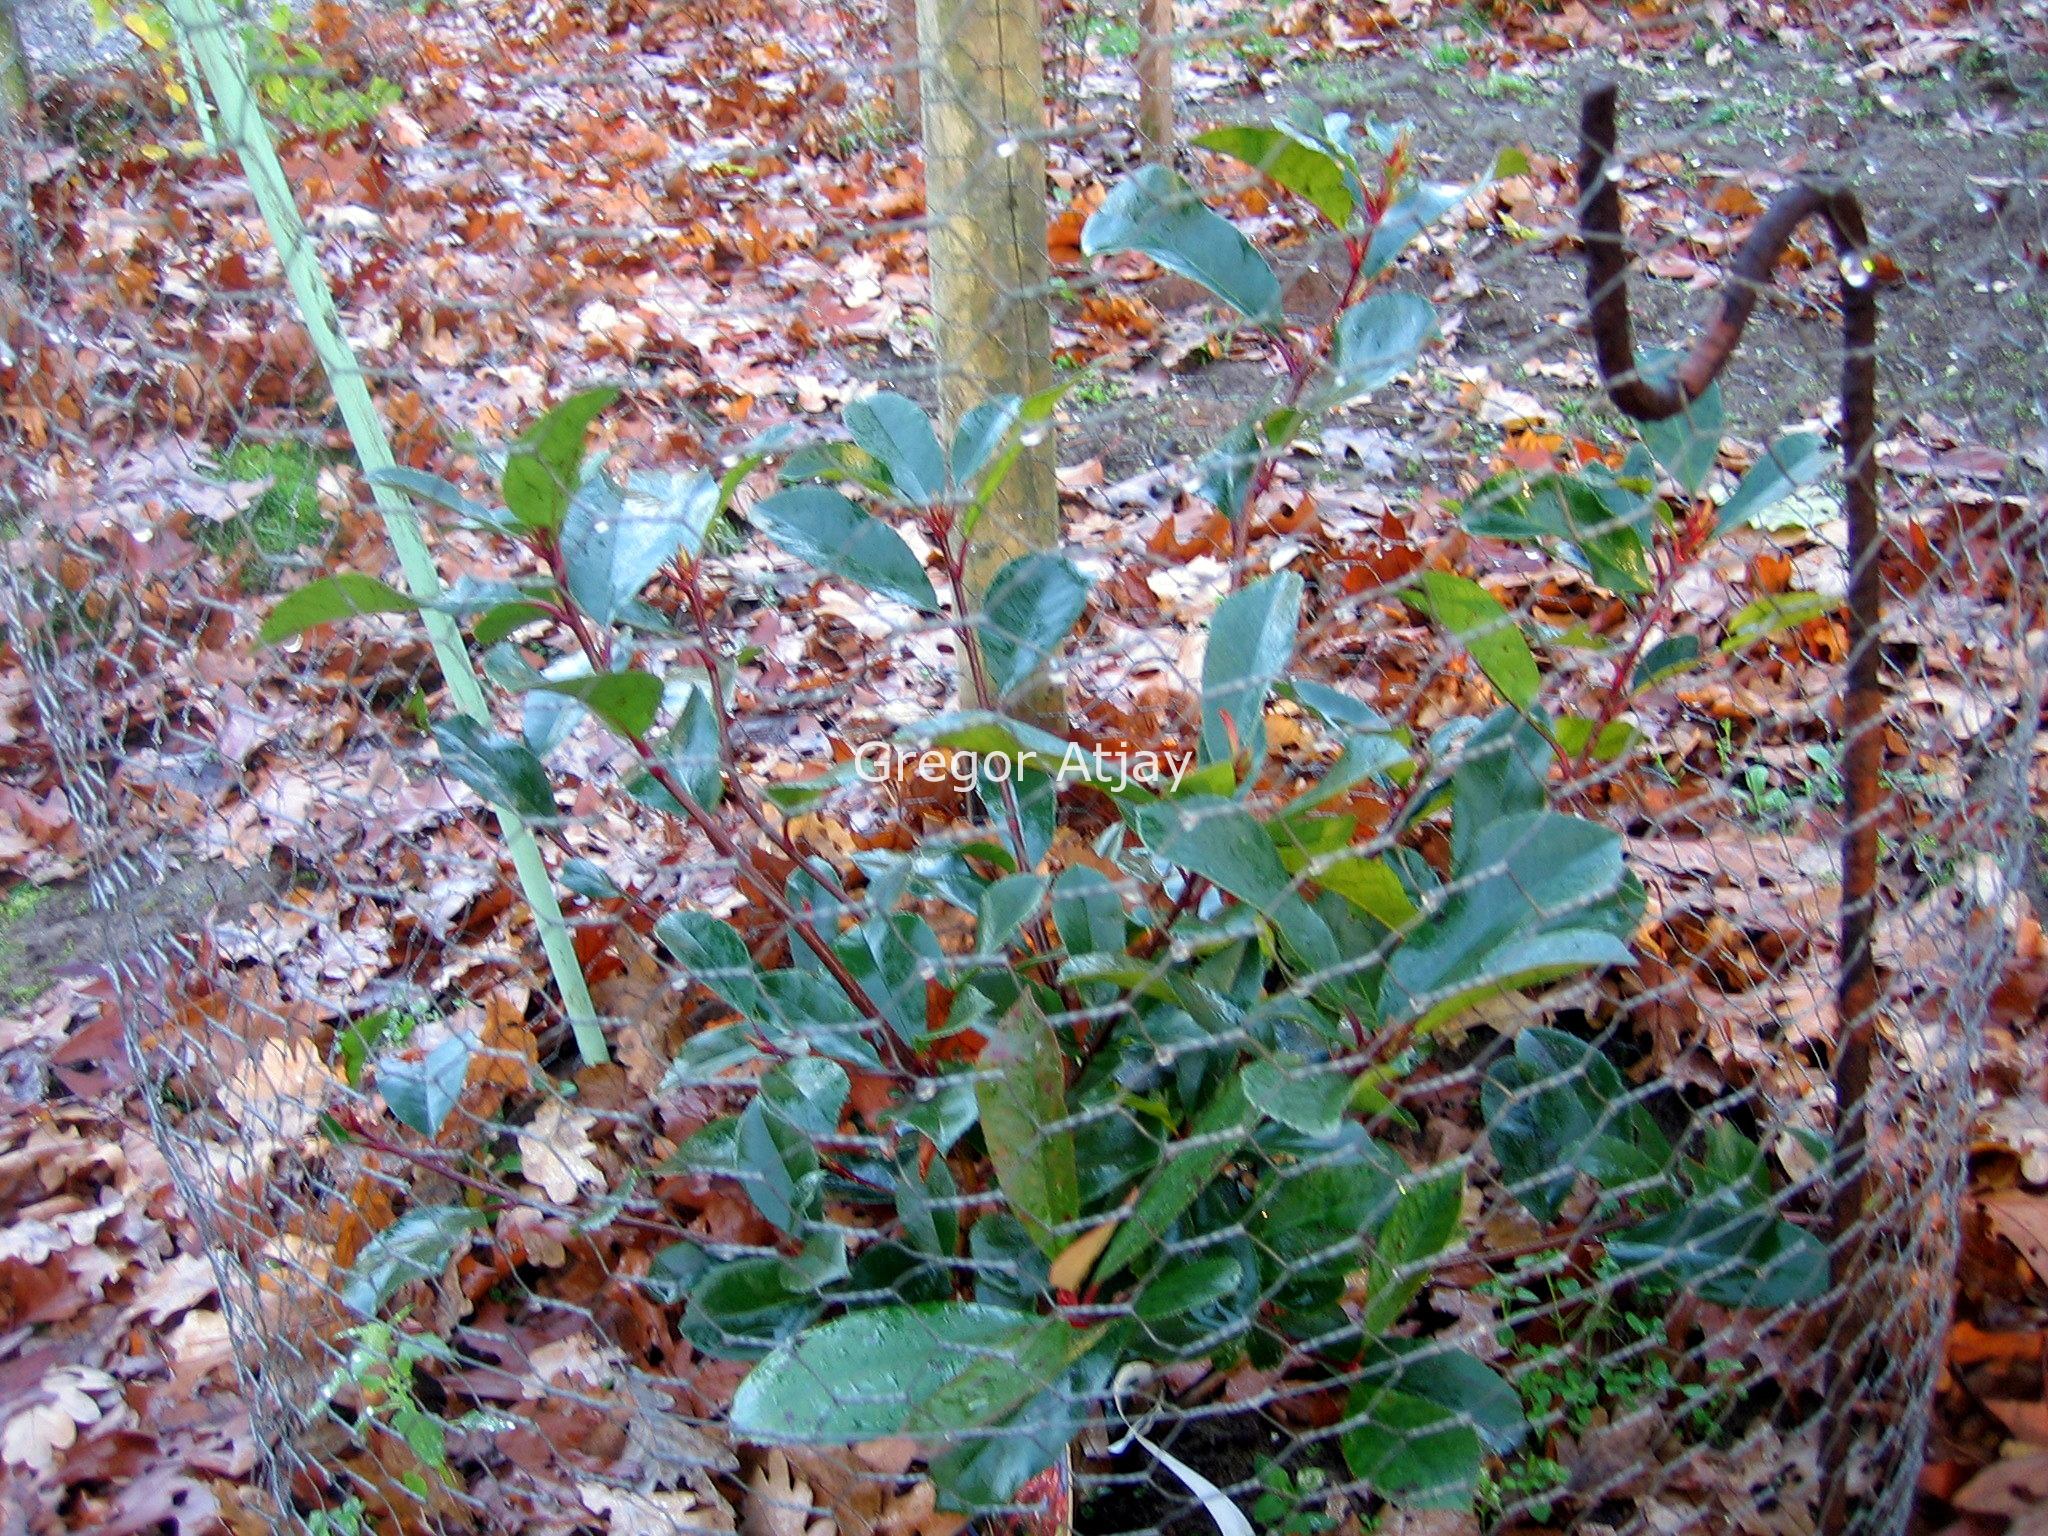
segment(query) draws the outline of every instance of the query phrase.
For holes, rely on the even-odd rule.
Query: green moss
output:
[[[225,555],[247,550],[270,559],[285,556],[325,541],[331,526],[320,508],[317,485],[319,473],[331,457],[300,442],[241,441],[232,447],[209,468],[210,478],[231,482],[269,481],[270,485],[236,516],[219,523],[195,520],[193,538],[203,547]]]

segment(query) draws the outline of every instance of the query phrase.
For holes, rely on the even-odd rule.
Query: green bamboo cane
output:
[[[247,78],[243,62],[215,0],[167,0],[179,33],[196,53],[217,111],[218,131],[238,155],[364,471],[373,471],[396,464],[384,428],[351,347],[341,331],[336,307]],[[511,809],[497,807],[501,829],[585,1063],[606,1061],[606,1045],[547,869],[531,829]],[[425,603],[441,596],[440,579],[410,502],[398,490],[378,485],[375,498],[411,594]],[[466,716],[488,724],[488,704],[452,616],[430,610],[421,614],[455,707]]]

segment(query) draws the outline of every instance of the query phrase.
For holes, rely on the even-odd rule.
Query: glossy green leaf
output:
[[[710,989],[745,1017],[759,1021],[771,1016],[757,967],[738,932],[726,923],[706,913],[684,910],[666,914],[654,924],[654,936],[673,955],[691,979]]]
[[[1505,608],[1479,584],[1443,571],[1424,572],[1418,594],[1418,604],[1431,618],[1459,639],[1504,700],[1522,710],[1533,706],[1543,681],[1528,643]]]
[[[386,1057],[378,1063],[377,1089],[397,1119],[428,1137],[437,1136],[462,1095],[475,1043],[466,1034],[454,1033],[420,1058]]]
[[[1099,1278],[1108,1280],[1156,1244],[1237,1151],[1257,1123],[1260,1114],[1245,1095],[1241,1082],[1233,1075],[1192,1121],[1185,1139],[1169,1147],[1092,1272]]]
[[[990,883],[980,896],[976,934],[976,951],[985,955],[999,954],[1021,926],[1039,910],[1049,885],[1048,877],[1034,874],[1021,874],[1002,877]]]
[[[1497,1455],[1510,1455],[1527,1439],[1528,1425],[1518,1393],[1500,1374],[1464,1350],[1449,1348],[1437,1340],[1388,1340],[1368,1346],[1363,1363],[1363,1383],[1371,1388],[1383,1387],[1432,1401],[1471,1426],[1487,1450]]]
[[[1670,1145],[1614,1067],[1596,1048],[1564,1032],[1532,1026],[1518,1033],[1513,1056],[1495,1062],[1482,1084],[1481,1103],[1491,1145],[1508,1188],[1540,1222],[1553,1223],[1581,1170],[1608,1187],[1658,1179],[1670,1161]]]
[[[1376,227],[1369,243],[1361,274],[1367,280],[1381,276],[1423,231],[1462,202],[1473,190],[1468,186],[1425,182],[1414,186],[1387,209]]]
[[[927,415],[913,402],[899,394],[885,391],[847,403],[841,417],[853,441],[883,466],[900,497],[913,504],[928,504],[945,496],[947,485],[946,461]]]
[[[1462,1508],[1470,1504],[1477,1486],[1482,1463],[1482,1446],[1477,1432],[1454,1412],[1422,1396],[1363,1383],[1353,1393],[1340,1443],[1349,1470],[1377,1493],[1404,1509]]]
[[[1015,395],[1001,395],[981,402],[963,414],[955,430],[950,455],[950,470],[956,490],[969,488],[988,465],[1022,416],[1023,401]]]
[[[1329,1065],[1306,1063],[1301,1057],[1284,1054],[1276,1058],[1254,1060],[1243,1069],[1242,1084],[1246,1099],[1268,1117],[1316,1139],[1327,1139],[1336,1133],[1351,1093],[1351,1079],[1348,1073]]]
[[[538,603],[526,601],[503,602],[479,615],[472,628],[472,636],[478,645],[490,648],[527,625],[549,617],[549,611]]]
[[[1316,402],[1324,408],[1337,408],[1379,388],[1413,366],[1424,343],[1437,332],[1436,311],[1429,301],[1413,294],[1385,291],[1373,294],[1341,313],[1335,326],[1330,361],[1330,379]]]
[[[1664,1281],[1690,1290],[1712,1304],[1733,1308],[1776,1308],[1814,1301],[1827,1292],[1829,1281],[1828,1251],[1817,1236],[1783,1219],[1742,1190],[1727,1187],[1686,1201],[1677,1208],[1606,1238],[1607,1251],[1634,1276]]]
[[[1162,165],[1146,165],[1125,179],[1089,218],[1082,231],[1082,250],[1089,257],[1128,251],[1141,252],[1162,267],[1194,281],[1255,323],[1272,324],[1279,320],[1281,293],[1275,273],[1235,226],[1205,206],[1184,180]]]
[[[729,1422],[739,1436],[767,1443],[847,1443],[902,1434],[949,1437],[998,1422],[1044,1391],[1099,1339],[1100,1330],[1075,1329],[1059,1317],[1040,1318],[998,1307],[954,1301],[860,1310],[817,1326],[776,1349],[751,1372],[734,1395]]]
[[[1049,1257],[1071,1240],[1056,1229],[1074,1221],[1080,1210],[1072,1131],[1054,1127],[1066,1117],[1063,1058],[1058,1041],[1032,994],[1023,990],[989,1038],[979,1058],[976,1090],[985,1141],[1000,1185],[1009,1205]]]
[[[618,733],[630,739],[641,739],[651,730],[664,696],[662,680],[644,671],[630,670],[548,680],[537,685],[539,690],[574,699]]]
[[[1715,463],[1725,431],[1725,413],[1719,384],[1715,382],[1674,416],[1663,420],[1638,422],[1638,430],[1659,466],[1690,495],[1698,495]],[[1662,365],[1655,359],[1645,366],[1646,373],[1656,373]],[[1750,515],[1762,507],[1752,507]]]
[[[1806,590],[1764,596],[1748,604],[1728,620],[1727,630],[1719,649],[1726,654],[1741,650],[1784,629],[1795,627],[1832,612],[1841,605],[1841,599]]]
[[[414,598],[375,578],[353,571],[315,580],[282,599],[269,611],[258,633],[262,644],[277,644],[314,626],[364,614],[395,612],[418,612],[422,605]]]
[[[516,533],[521,526],[505,512],[473,501],[446,479],[404,466],[387,466],[369,471],[365,477],[371,484],[399,489],[420,500],[453,512],[468,522],[502,532]]]
[[[445,769],[488,801],[529,820],[551,820],[557,813],[551,785],[542,762],[526,745],[495,733],[465,715],[434,723],[432,729]]]
[[[989,584],[974,623],[990,686],[999,702],[1027,684],[1055,653],[1084,613],[1091,584],[1071,562],[1060,556],[1038,550],[1005,564]]]
[[[938,605],[930,581],[916,555],[893,528],[873,517],[835,491],[821,487],[800,487],[762,499],[749,510],[747,517],[784,551],[826,572],[926,613],[937,612]]]
[[[839,1063],[816,1056],[797,1056],[780,1063],[759,1079],[759,1095],[767,1109],[814,1140],[836,1136],[850,1089],[848,1074]]]
[[[342,1303],[363,1317],[374,1317],[392,1295],[409,1282],[440,1276],[455,1253],[487,1219],[484,1213],[462,1206],[444,1205],[416,1208],[379,1233],[366,1244],[341,1284]]]
[[[1716,536],[1722,536],[1747,525],[1762,512],[1826,475],[1831,461],[1822,435],[1817,432],[1794,432],[1778,439],[1749,470],[1718,511]]]
[[[1702,653],[1698,637],[1691,634],[1670,635],[1647,649],[1639,659],[1631,679],[1631,693],[1639,693],[1696,665]]]
[[[1306,199],[1340,230],[1348,223],[1356,202],[1345,166],[1330,153],[1301,142],[1299,138],[1281,128],[1246,125],[1215,129],[1195,136],[1193,144],[1238,159],[1271,179],[1274,183]]]
[[[757,1360],[797,1335],[823,1308],[814,1285],[789,1262],[774,1257],[739,1257],[712,1263],[696,1276],[689,1290],[689,1305],[679,1330],[696,1349],[716,1359]]]
[[[1419,910],[1391,865],[1383,858],[1355,855],[1316,865],[1310,874],[1318,885],[1335,892],[1361,911],[1393,930],[1400,931],[1415,919]]]
[[[1233,760],[1233,734],[1237,749],[1250,755],[1250,779],[1256,779],[1265,754],[1265,705],[1272,688],[1292,660],[1303,594],[1302,578],[1289,570],[1259,579],[1227,597],[1213,613],[1204,663],[1201,758],[1204,763]]]
[[[599,624],[612,625],[660,569],[679,554],[694,556],[699,550],[718,505],[719,483],[702,471],[685,474],[636,472],[624,488],[602,474],[578,489],[568,509],[559,537],[568,589],[580,609]]]
[[[509,510],[522,525],[534,529],[556,530],[562,527],[569,505],[581,482],[581,472],[589,425],[620,394],[616,388],[602,388],[577,394],[549,411],[507,454],[500,488]]]
[[[772,1111],[763,1097],[757,1097],[739,1117],[734,1136],[736,1174],[759,1213],[785,1234],[796,1235],[815,1214],[818,1160],[810,1138],[803,1130]]]

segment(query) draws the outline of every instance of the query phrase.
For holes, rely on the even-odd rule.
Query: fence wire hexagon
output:
[[[946,76],[973,7],[433,4],[239,13],[117,8],[131,46],[88,41],[80,17],[24,9],[31,104],[11,117],[0,414],[9,442],[0,867],[5,867],[0,1392],[11,1528],[950,1535],[953,1531],[1787,1533],[2026,1528],[2042,1422],[2041,832],[2043,165],[2048,119],[2043,7],[1438,8],[1418,0],[1179,6],[1171,43],[1178,144],[1147,172],[1134,113],[1157,9],[1071,1],[1044,10],[1044,126],[988,119],[985,89]],[[1622,82],[1615,158],[1644,378],[1709,327],[1765,208],[1802,177],[1835,176],[1863,201],[1867,252],[1800,224],[1718,382],[1672,421],[1637,424],[1609,403],[1589,328],[1576,170],[1581,92]],[[915,60],[925,109],[959,91],[969,188],[1044,156],[1048,250],[990,252],[983,276],[1041,271],[978,318],[933,314]],[[1875,755],[1853,752],[1842,302],[1878,293]],[[1844,845],[1875,830],[1864,1135],[1839,1144]],[[1014,375],[1062,387],[970,418],[939,364],[1011,313],[1050,345]],[[961,547],[984,504],[989,528],[1057,510],[1060,545],[982,585]],[[553,406],[603,386],[588,462]],[[288,279],[300,258],[339,316],[334,338]],[[265,204],[262,138],[297,212]],[[435,587],[394,551],[423,526]]]

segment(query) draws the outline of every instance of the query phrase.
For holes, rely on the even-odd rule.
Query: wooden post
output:
[[[887,0],[885,21],[893,102],[899,121],[912,128],[918,127],[921,116],[921,89],[917,0]]]
[[[27,136],[34,108],[34,99],[28,57],[18,18],[18,0],[0,0],[0,135]]]
[[[1173,0],[1140,0],[1140,46],[1135,60],[1139,89],[1138,129],[1146,160],[1163,163],[1170,162],[1175,148],[1176,122],[1173,82],[1173,49],[1174,11]]]
[[[1051,386],[1047,189],[1042,142],[1045,126],[1040,0],[917,0],[917,21],[925,68],[923,109],[932,294],[940,365],[939,405],[948,430],[965,410],[994,394],[1030,395]],[[1023,453],[980,525],[967,570],[970,592],[977,598],[1003,564],[1023,553],[1054,548],[1059,532],[1054,444],[1049,429]]]

